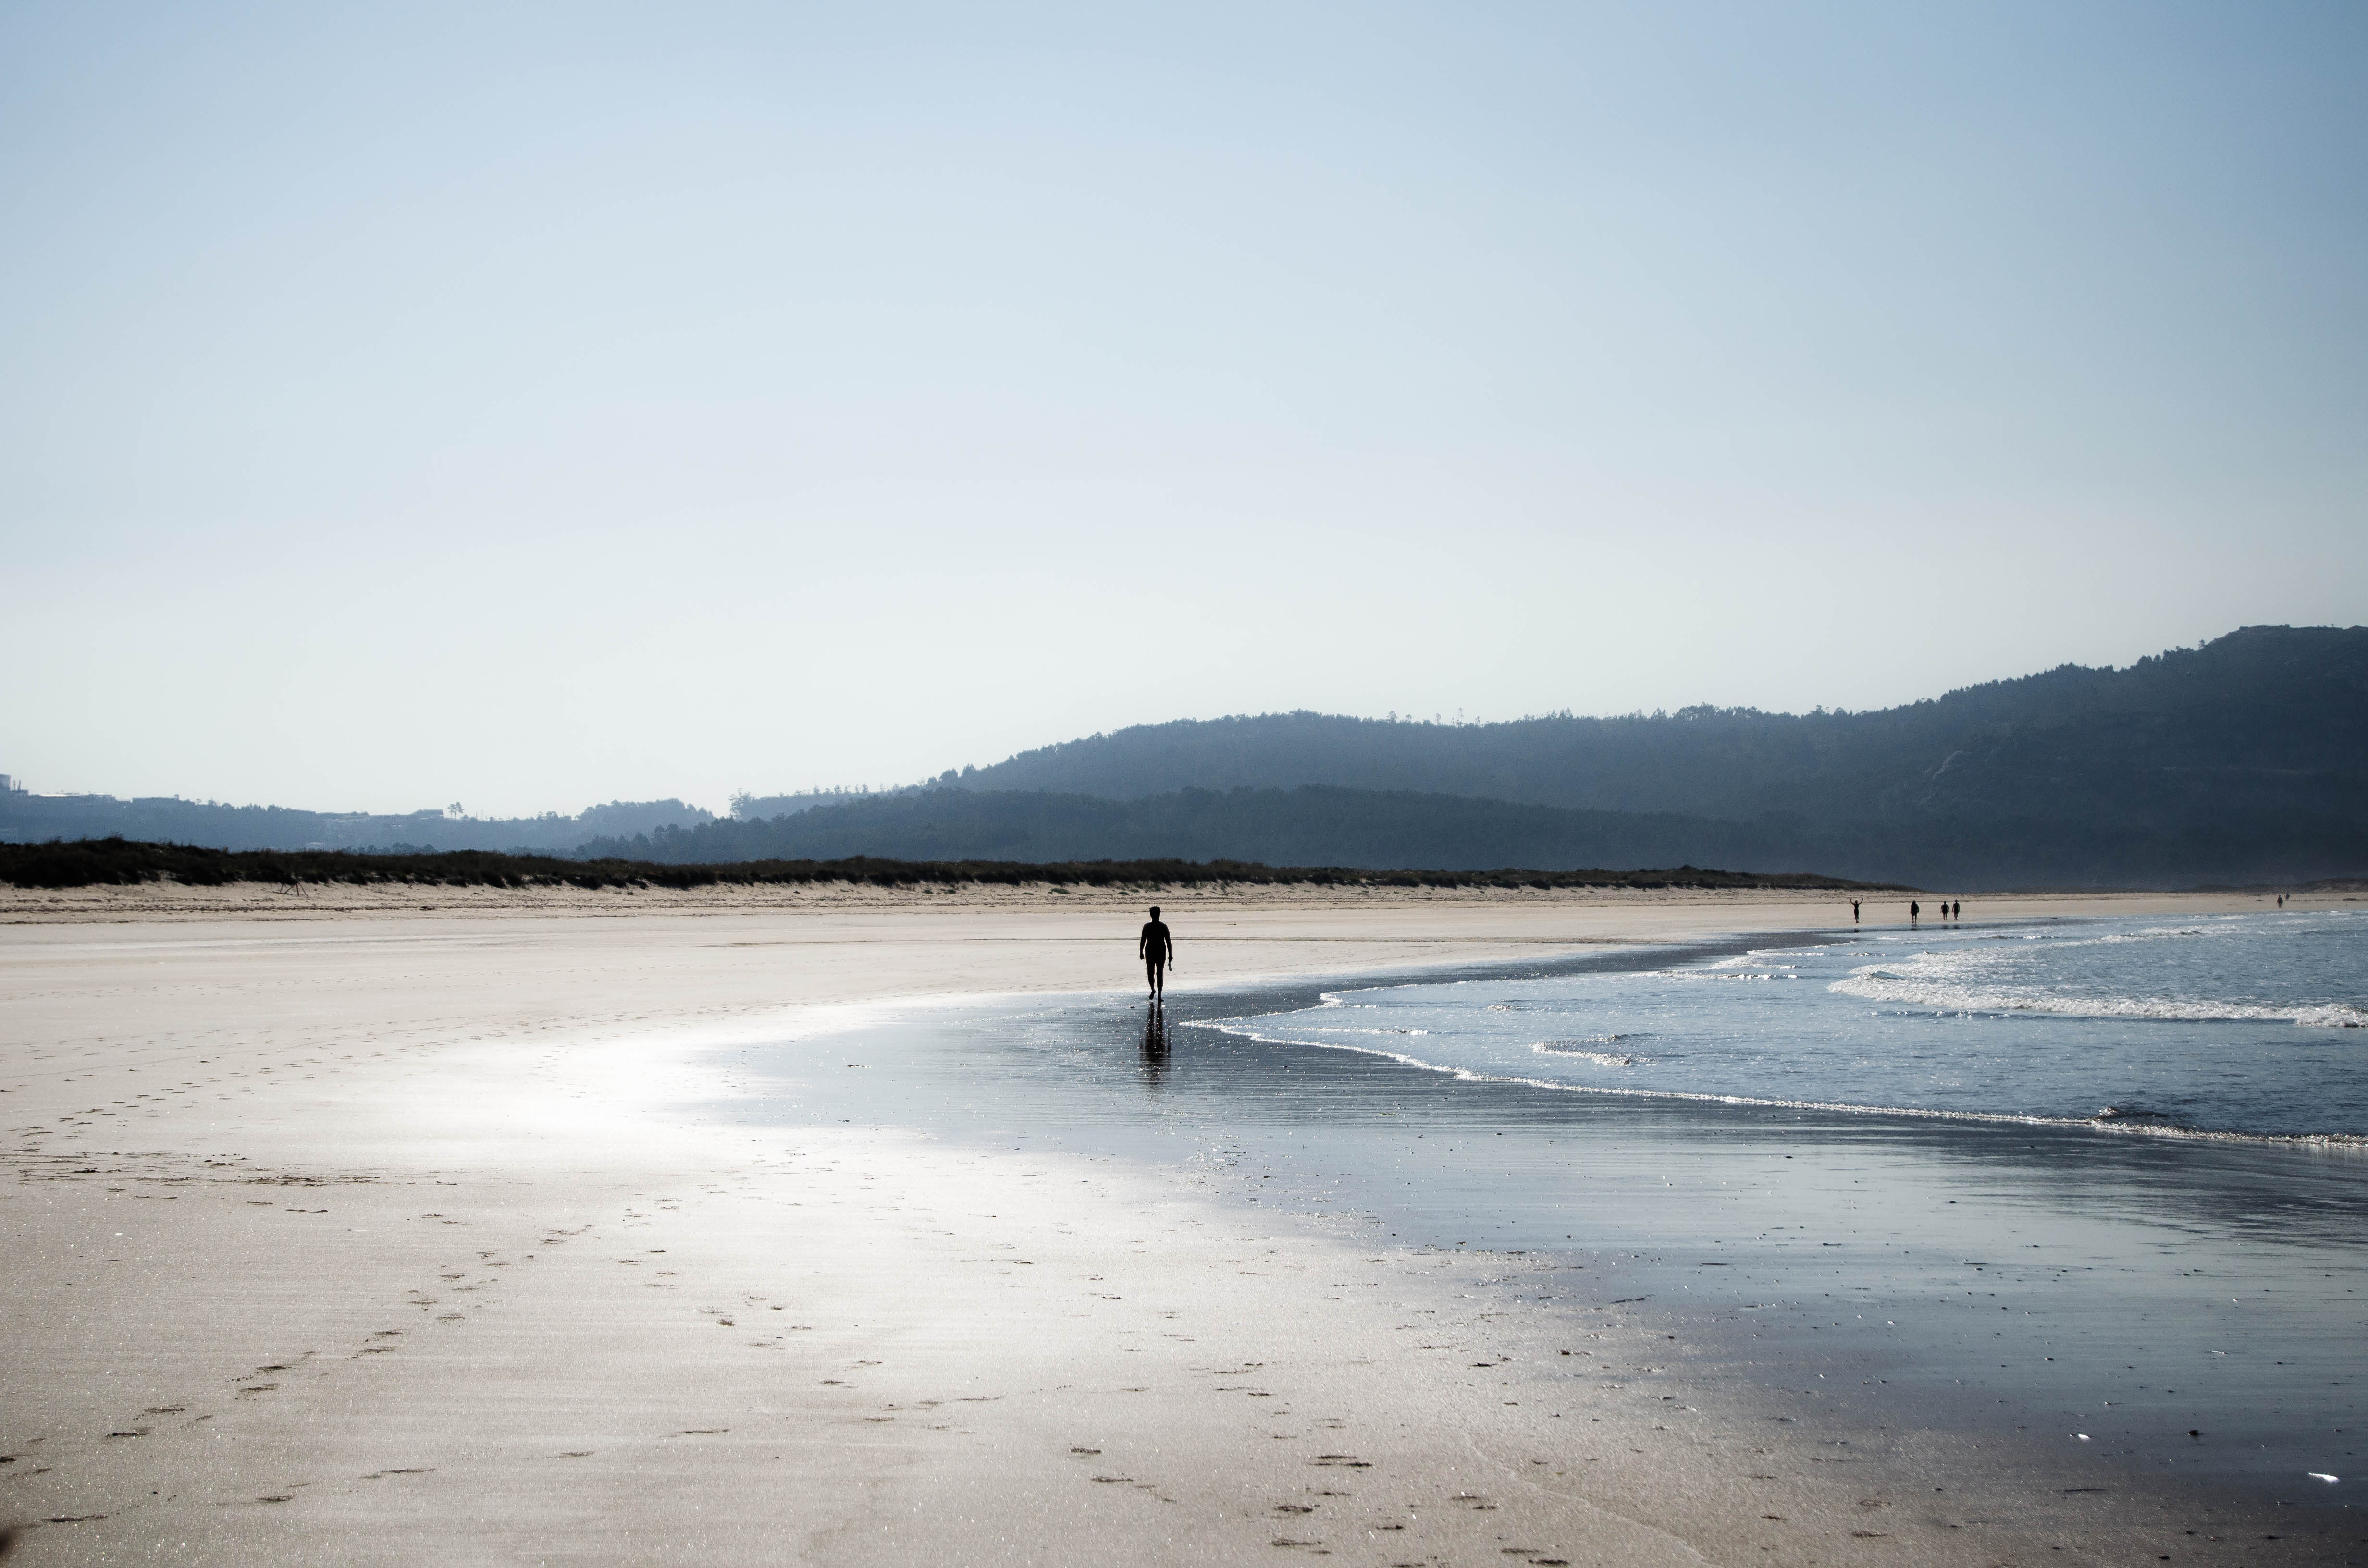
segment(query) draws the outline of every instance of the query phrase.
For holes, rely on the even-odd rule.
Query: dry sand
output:
[[[769,1131],[733,1117],[732,1041],[809,1038],[879,1002],[1130,985],[1135,895],[825,891],[602,893],[235,889],[0,891],[0,1117],[15,1179],[0,1187],[7,1342],[0,1370],[0,1523],[22,1526],[14,1562],[1205,1562],[1319,1553],[1362,1563],[2263,1561],[2206,1544],[2210,1520],[2022,1491],[1940,1438],[1863,1441],[1848,1460],[1702,1410],[1656,1410],[1561,1370],[1548,1318],[1498,1313],[1474,1281],[1505,1261],[1384,1253],[1171,1191],[1147,1168],[936,1142],[891,1129]],[[1323,893],[1167,893],[1182,985],[1520,958],[1595,944],[1834,926],[1847,902],[1782,895]],[[1969,916],[2260,907],[2235,895],[1975,901]]]

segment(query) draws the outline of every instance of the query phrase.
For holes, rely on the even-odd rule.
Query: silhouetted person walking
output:
[[[1852,915],[1854,928],[1861,924],[1861,900],[1851,899]]]
[[[1145,961],[1150,997],[1155,1004],[1164,999],[1164,974],[1174,950],[1173,937],[1168,928],[1160,919],[1160,908],[1155,905],[1150,907],[1151,919],[1143,926],[1139,945],[1139,956]]]
[[[1920,916],[1920,904],[1916,901],[1911,901],[1909,911],[1912,926],[1917,924]]]

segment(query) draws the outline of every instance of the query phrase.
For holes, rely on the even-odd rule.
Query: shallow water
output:
[[[2162,921],[1949,928],[1777,949],[1636,971],[1367,987],[1329,994],[1315,1007],[1227,1019],[1215,1027],[1269,1040],[1383,1053],[1416,1065],[1577,1090],[2015,1119],[2104,1120],[2175,1131],[2359,1140],[2368,1131],[2368,915],[2316,912]]]
[[[1265,1020],[1336,1017],[1323,986],[1178,996],[1156,1022],[1131,997],[1023,999],[965,1010],[931,1009],[751,1053],[774,1092],[746,1114],[780,1126],[848,1121],[914,1128],[963,1142],[1134,1160],[1201,1191],[1364,1242],[1512,1254],[1503,1289],[1569,1324],[1575,1349],[1608,1320],[1681,1335],[1682,1360],[1618,1374],[1660,1392],[1724,1382],[1728,1397],[1843,1439],[1878,1427],[1956,1429],[2067,1484],[2219,1484],[2312,1510],[2345,1507],[2359,1481],[2361,1345],[2368,1339],[2368,1159],[2358,1143],[2121,1136],[2089,1122],[1966,1120],[1603,1093],[1409,1064],[1405,1054],[1279,1039]],[[1497,1017],[1492,1002],[1533,994],[1718,994],[1700,974],[1827,972],[1827,982],[1760,982],[1813,1000],[1861,965],[1850,944],[1594,955],[1485,976],[1439,975],[1378,989],[1408,1016]]]

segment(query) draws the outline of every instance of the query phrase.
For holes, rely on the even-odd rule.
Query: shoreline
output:
[[[18,1267],[4,1290],[18,1350],[0,1375],[0,1494],[29,1562],[108,1561],[140,1551],[203,1560],[416,1562],[423,1550],[481,1561],[905,1562],[917,1551],[957,1560],[1232,1562],[1319,1551],[1378,1563],[1436,1556],[1554,1562],[1889,1562],[1901,1529],[1865,1533],[1861,1478],[1829,1479],[1794,1447],[1781,1482],[1748,1479],[1773,1450],[1754,1434],[1588,1409],[1584,1446],[1551,1435],[1543,1415],[1406,1339],[1458,1344],[1496,1332],[1475,1315],[1447,1337],[1401,1329],[1473,1308],[1453,1273],[1234,1210],[1086,1158],[970,1149],[868,1124],[758,1133],[724,1118],[755,1086],[717,1048],[788,1038],[830,1054],[833,1025],[917,1004],[952,1015],[991,997],[1106,994],[1132,965],[1110,916],[1133,898],[1068,909],[940,909],[922,901],[776,912],[330,914],[57,912],[14,926],[0,945],[0,1112],[15,1167],[0,1221]],[[1650,907],[1636,900],[1175,904],[1190,921],[1230,916],[1230,934],[1178,926],[1193,987],[1392,971],[1798,922],[1812,911],[1746,894]],[[2150,1522],[2032,1499],[1978,1532],[1937,1517],[1912,1526],[1920,1561],[1988,1562],[2010,1539],[2065,1547],[2052,1560],[2118,1560],[2155,1538]]]
[[[2360,1412],[2281,1367],[2329,1366],[2368,1281],[2341,1236],[2363,1216],[2356,1160],[2328,1164],[2318,1148],[2242,1140],[2188,1147],[2106,1136],[2110,1124],[1935,1120],[1872,1110],[1675,1100],[1460,1074],[1369,1048],[1332,1047],[1227,1030],[1207,1049],[1178,1043],[1171,1061],[1143,1060],[1143,1096],[1125,1094],[1135,1069],[1122,1031],[1140,1004],[1045,996],[962,1017],[878,1020],[839,1038],[871,1070],[860,1087],[832,1091],[827,1072],[773,1089],[826,1123],[851,1109],[957,1142],[1120,1155],[1352,1241],[1378,1221],[1372,1249],[1474,1247],[1543,1278],[1641,1268],[1658,1304],[1624,1310],[1679,1330],[1699,1383],[1718,1366],[1752,1368],[1762,1419],[1794,1422],[1803,1412],[1770,1394],[1764,1346],[1747,1354],[1738,1335],[1789,1334],[1787,1358],[1809,1357],[1855,1384],[1859,1367],[1963,1404],[1968,1383],[1988,1387],[1979,1404],[2030,1403],[2009,1430],[1971,1405],[1928,1433],[2013,1449],[2025,1481],[2042,1480],[2067,1458],[2016,1435],[2101,1400],[2071,1424],[2107,1430],[2157,1377],[2188,1390],[2175,1420],[2157,1409],[2149,1430],[2201,1420],[2210,1442],[2178,1440],[2168,1483],[2123,1467],[2089,1477],[2190,1510],[2333,1503],[2300,1477],[2340,1448]],[[1994,1381],[1983,1356],[1967,1358],[1943,1302],[1965,1289],[2023,1303],[2005,1347],[2041,1381]],[[1170,1007],[1167,1033],[1212,1027],[1236,1008],[1289,1013],[1332,987],[1305,982]],[[1803,1312],[1806,1297],[1869,1290],[1897,1315],[1892,1333],[1826,1335]],[[2210,1320],[2214,1276],[2279,1295],[2225,1324]],[[1390,984],[1465,983],[1535,974],[1529,967],[1390,975]],[[1811,1275],[1757,1228],[1807,1219]],[[1884,1406],[1870,1399],[1824,1423],[1849,1441],[1877,1429]],[[1638,960],[1698,963],[1747,945],[1728,940]],[[1702,1205],[1722,1210],[1749,1193],[1742,1216],[1710,1223]],[[2266,1398],[2288,1418],[2262,1425],[2247,1407]],[[1066,1085],[1082,1075],[1111,1081],[1080,1100]],[[1565,1191],[1571,1162],[1602,1172]],[[2232,1396],[2226,1376],[2250,1363],[2249,1383]],[[1573,961],[1593,971],[1622,965],[1619,954]],[[2283,1233],[2282,1257],[2261,1250],[2267,1233]],[[1740,1397],[1730,1384],[1716,1402],[1732,1415]],[[1166,1099],[1166,1112],[1115,1102]],[[1440,1140],[1468,1151],[1440,1161]]]

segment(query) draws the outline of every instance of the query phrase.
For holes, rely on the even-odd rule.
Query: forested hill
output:
[[[1033,751],[910,791],[736,798],[728,822],[678,801],[616,802],[577,814],[487,821],[426,812],[401,817],[0,791],[0,842],[120,836],[233,848],[537,849],[684,862],[875,856],[920,860],[1224,859],[1381,869],[1693,866],[1751,872],[1804,871],[1936,887],[2185,885],[2308,881],[2368,873],[2368,629],[2252,628],[2114,671],[2069,666],[1877,712],[1790,715],[1704,708],[1627,718],[1551,717],[1471,726],[1350,719],[1305,712],[1139,727]]]
[[[1748,872],[1804,871],[1966,892],[2014,886],[2117,886],[2304,881],[2368,868],[2368,829],[2316,831],[2279,823],[2170,830],[2022,820],[1830,825],[1782,816],[1739,822],[1675,814],[1583,811],[1449,796],[1306,786],[1294,790],[1184,790],[1125,801],[1036,791],[972,791],[943,788],[886,795],[760,820],[721,821],[586,845],[582,855],[678,864],[871,856],[926,860],[956,858],[1043,862],[1159,858],[1247,860],[1387,869],[1692,866]]]
[[[1886,710],[1791,715],[1700,707],[1665,715],[1595,718],[1559,716],[1463,726],[1292,713],[1143,726],[1028,752],[946,781],[969,789],[1053,791],[1126,799],[1185,790],[1289,789],[1309,784],[1443,794],[1600,811],[1669,812],[1738,822],[1779,812],[1833,826],[2034,820],[2112,824],[2115,829],[2212,831],[2287,816],[2301,832],[2359,828],[2368,817],[2368,629],[2251,628],[2117,670],[2068,665]]]

